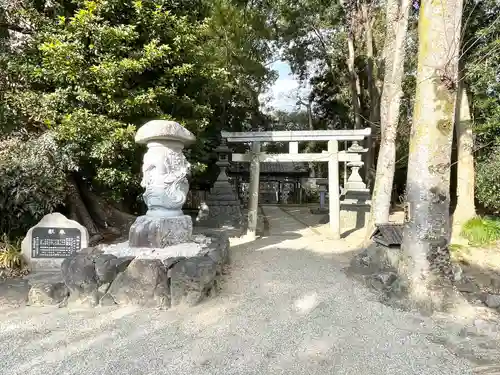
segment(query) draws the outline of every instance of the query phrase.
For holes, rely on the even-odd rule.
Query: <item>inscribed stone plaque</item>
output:
[[[37,227],[33,229],[32,236],[32,250],[31,254],[32,258],[64,258],[69,256],[81,249],[81,233],[79,229],[75,228],[47,227]]]
[[[40,222],[29,230],[21,245],[24,258],[27,263],[32,270],[58,270],[63,260],[75,252],[88,246],[89,236],[87,229],[74,220],[70,220],[60,213],[54,213],[44,216]]]

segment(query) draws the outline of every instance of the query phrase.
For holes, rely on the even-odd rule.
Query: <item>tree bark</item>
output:
[[[381,139],[372,198],[372,210],[366,236],[370,237],[376,224],[388,223],[389,219],[396,158],[396,140],[401,98],[403,94],[402,83],[404,72],[405,48],[405,41],[407,33],[409,12],[411,0],[388,0],[386,7],[386,35],[383,53],[384,77],[380,106]]]
[[[466,88],[464,81],[460,79],[457,92],[455,118],[455,129],[457,137],[457,204],[453,216],[453,230],[452,237],[459,235],[462,225],[476,215],[475,209],[474,188],[475,180],[474,157],[474,140],[471,117]]]
[[[358,78],[355,69],[355,58],[354,37],[353,32],[349,31],[347,36],[348,48],[348,57],[347,62],[349,75],[349,79],[351,92],[351,98],[354,116],[355,124],[355,129],[361,129],[363,125],[362,124],[360,109],[360,91]]]
[[[371,134],[366,138],[365,143],[368,150],[366,154],[364,173],[365,171],[365,180],[368,186],[372,189],[373,185],[375,164],[375,149],[373,140],[377,134],[379,119],[379,93],[375,83],[375,79],[373,43],[373,35],[372,30],[373,20],[369,10],[368,4],[362,3],[361,8],[365,32],[366,44],[367,66],[367,83],[368,87],[370,104],[369,121],[369,125],[371,129]]]
[[[463,0],[422,0],[420,4],[418,65],[416,93],[412,129],[410,139],[406,197],[407,219],[405,223],[402,248],[406,263],[402,268],[408,280],[409,291],[414,300],[425,302],[434,302],[431,291],[435,281],[445,280],[451,277],[451,269],[448,246],[450,235],[450,170],[458,64],[458,60]]]
[[[135,221],[136,216],[130,214],[119,210],[91,191],[87,188],[83,186],[80,190],[89,212],[93,217],[95,222],[107,232],[111,232],[117,235],[127,235],[131,224]]]
[[[80,223],[87,228],[91,240],[89,242],[93,243],[100,240],[102,237],[99,230],[87,208],[83,200],[78,186],[74,177],[69,175],[67,179],[68,187],[68,193],[67,197],[70,208],[70,214],[71,212],[73,217],[75,214],[78,218]]]
[[[314,130],[314,127],[312,113],[312,102],[310,99],[307,105],[308,121],[308,125],[310,131]],[[310,178],[314,178],[316,177],[315,164],[314,162],[309,162],[309,176]],[[314,150],[316,146],[316,142],[311,140],[308,144],[308,148],[307,152],[314,152]]]

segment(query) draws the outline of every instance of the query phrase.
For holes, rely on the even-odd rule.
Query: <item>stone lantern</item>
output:
[[[228,168],[230,164],[229,157],[231,151],[227,145],[225,139],[223,139],[220,145],[214,150],[217,154],[218,156],[218,160],[215,164],[220,168],[218,180],[222,178],[227,178],[227,174],[226,172],[227,166]]]
[[[190,241],[192,236],[192,218],[188,215],[184,215],[182,211],[189,189],[187,177],[190,170],[190,165],[183,153],[184,146],[194,142],[195,138],[193,134],[176,122],[161,120],[153,120],[142,126],[136,133],[135,141],[140,144],[146,144],[148,149],[144,156],[142,169],[143,177],[140,185],[145,189],[143,197],[148,209],[145,215],[138,217],[129,230],[129,247],[137,247],[161,248]]]
[[[369,204],[370,198],[370,192],[362,178],[359,171],[363,167],[364,163],[361,161],[352,161],[347,163],[347,167],[351,168],[351,172],[347,180],[346,187],[345,185],[346,193],[344,203],[356,203]],[[366,152],[368,150],[359,145],[358,141],[354,141],[352,145],[346,150],[350,153],[357,153],[361,154]]]
[[[214,150],[218,156],[217,165],[220,169],[218,177],[207,197],[206,203],[209,209],[208,218],[202,222],[202,225],[215,228],[241,229],[243,220],[240,203],[238,196],[232,185],[229,181],[226,171],[230,164],[230,155],[231,151],[227,145],[224,138],[220,145]]]

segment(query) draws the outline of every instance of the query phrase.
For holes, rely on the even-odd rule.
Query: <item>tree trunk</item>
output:
[[[355,60],[354,37],[352,31],[349,31],[347,36],[348,48],[348,57],[347,62],[349,75],[349,79],[351,92],[351,97],[356,129],[362,129],[362,122],[360,110],[360,101],[359,97],[360,91],[358,78],[355,69]]]
[[[113,234],[123,236],[127,235],[131,224],[135,221],[136,216],[130,214],[119,210],[95,194],[83,185],[80,190],[89,212],[93,217],[95,222],[107,232],[111,232]]]
[[[372,199],[372,210],[367,232],[367,237],[372,235],[375,224],[387,223],[389,219],[396,158],[396,140],[401,98],[403,94],[402,83],[404,73],[405,45],[408,23],[409,11],[411,0],[388,0],[386,7],[386,36],[383,54],[383,62],[385,69],[383,86],[380,104],[381,140]]]
[[[407,263],[401,267],[407,277],[410,295],[419,302],[435,302],[430,293],[435,282],[452,277],[448,245],[450,234],[450,170],[458,64],[459,45],[463,0],[422,0],[420,4],[419,27],[419,44],[417,82],[412,129],[410,140],[407,182],[406,201],[407,216],[403,236],[403,252]]]
[[[102,239],[102,237],[99,230],[87,208],[83,200],[78,186],[73,176],[69,175],[67,179],[68,185],[68,204],[69,202],[71,216],[77,216],[81,224],[86,227],[89,233],[90,239],[90,243],[94,243]]]
[[[464,81],[461,79],[457,90],[455,118],[455,129],[457,137],[457,204],[453,216],[453,230],[452,237],[458,236],[461,230],[462,225],[476,214],[475,210],[474,187],[475,180],[474,159],[474,142],[471,117],[466,88]]]
[[[312,113],[312,102],[310,99],[309,102],[307,106],[308,120],[308,125],[310,131],[314,130],[314,127]],[[309,162],[309,176],[310,178],[314,178],[316,177],[315,164],[314,162]],[[307,152],[314,152],[314,150],[316,146],[316,142],[314,141],[309,141],[308,146]]]
[[[370,104],[369,121],[369,125],[371,129],[371,133],[364,142],[368,150],[366,154],[364,173],[365,171],[365,180],[368,186],[372,189],[373,185],[375,164],[375,151],[373,139],[374,139],[377,133],[379,120],[379,93],[375,84],[375,80],[373,42],[373,36],[372,29],[373,21],[369,9],[368,4],[364,3],[361,6],[364,25],[366,41],[367,67],[367,83],[368,87]]]

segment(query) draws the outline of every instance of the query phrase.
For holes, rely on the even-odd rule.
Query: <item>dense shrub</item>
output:
[[[476,246],[482,246],[490,244],[496,241],[500,240],[500,218],[488,217],[475,217],[466,222],[463,227],[461,235],[468,240],[471,245]]]
[[[25,263],[24,259],[21,252],[21,243],[20,239],[15,240],[11,240],[6,234],[3,234],[0,239],[0,269],[18,269],[22,268]]]
[[[490,212],[496,214],[500,213],[500,147],[496,147],[498,148],[492,152],[486,157],[482,159],[477,163],[476,180],[476,196],[479,202]]]
[[[51,133],[47,132],[43,136],[35,138],[20,137],[10,138],[1,143],[0,152],[0,233],[8,233],[11,237],[24,235],[27,229],[38,222],[44,215],[51,212],[64,202],[66,187],[65,170],[71,169],[71,162],[59,153]]]

